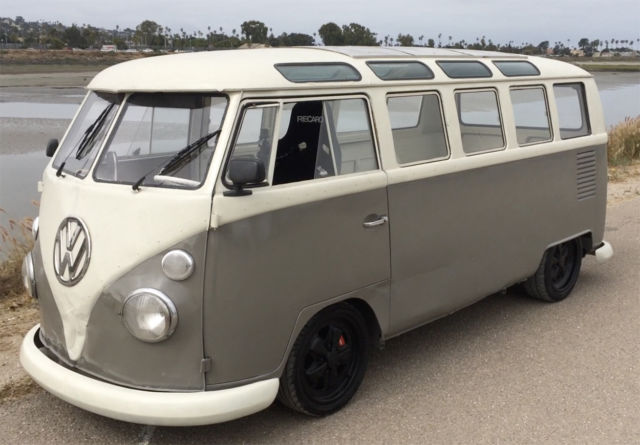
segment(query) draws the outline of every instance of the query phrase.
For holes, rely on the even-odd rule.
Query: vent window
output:
[[[408,62],[366,62],[369,67],[380,79],[388,81],[391,80],[416,80],[433,79],[434,75],[430,68],[422,63],[415,61]]]
[[[502,74],[508,77],[529,76],[536,76],[540,75],[539,70],[531,63],[527,61],[493,61],[494,65],[502,72]]]
[[[278,64],[274,67],[288,80],[295,83],[320,82],[357,81],[361,80],[361,75],[354,67],[345,63],[301,63],[299,64]]]
[[[463,78],[485,78],[492,77],[492,74],[488,67],[482,63],[477,61],[437,61],[437,63],[447,76],[454,79]]]

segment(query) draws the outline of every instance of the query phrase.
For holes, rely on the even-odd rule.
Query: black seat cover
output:
[[[292,109],[287,132],[283,138],[279,140],[277,149],[273,185],[313,179],[315,174],[316,159],[323,117],[321,101],[297,102]]]

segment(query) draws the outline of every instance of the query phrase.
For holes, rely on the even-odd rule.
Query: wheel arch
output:
[[[291,333],[281,361],[276,371],[276,375],[281,375],[291,352],[293,345],[304,327],[315,315],[331,306],[341,303],[346,303],[355,307],[365,319],[370,336],[370,345],[381,347],[385,337],[385,333],[388,328],[389,306],[389,296],[388,281],[383,281],[344,295],[311,305],[302,309],[299,313]]]
[[[594,248],[593,243],[593,236],[591,231],[590,231],[580,236],[581,240],[582,254],[584,256],[588,254],[593,251]]]
[[[593,235],[591,230],[585,230],[585,231],[577,233],[562,239],[555,241],[551,243],[546,246],[542,253],[541,258],[544,256],[545,252],[553,247],[566,242],[571,241],[575,239],[579,239],[581,243],[582,253],[583,251],[583,256],[592,251],[593,249]]]
[[[352,298],[343,301],[349,304],[356,308],[364,318],[367,325],[367,329],[369,334],[370,345],[377,345],[381,346],[383,341],[382,338],[382,330],[378,319],[375,313],[369,304],[364,300],[357,298]]]

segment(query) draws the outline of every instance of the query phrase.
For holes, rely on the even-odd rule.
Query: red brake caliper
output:
[[[338,342],[338,346],[341,347],[345,346],[346,344],[346,342],[343,335],[341,335]]]

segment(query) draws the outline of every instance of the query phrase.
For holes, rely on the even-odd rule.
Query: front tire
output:
[[[583,254],[582,249],[581,238],[577,238],[552,247],[546,251],[540,264],[535,274],[526,281],[524,286],[528,295],[534,298],[549,302],[556,302],[565,299],[570,293],[576,284],[581,266],[581,262]]]
[[[280,381],[278,399],[287,406],[297,411],[314,416],[324,416],[337,411],[347,404],[357,390],[363,380],[368,360],[369,338],[366,322],[360,312],[348,303],[340,303],[324,310],[314,316],[301,331],[293,347]]]

